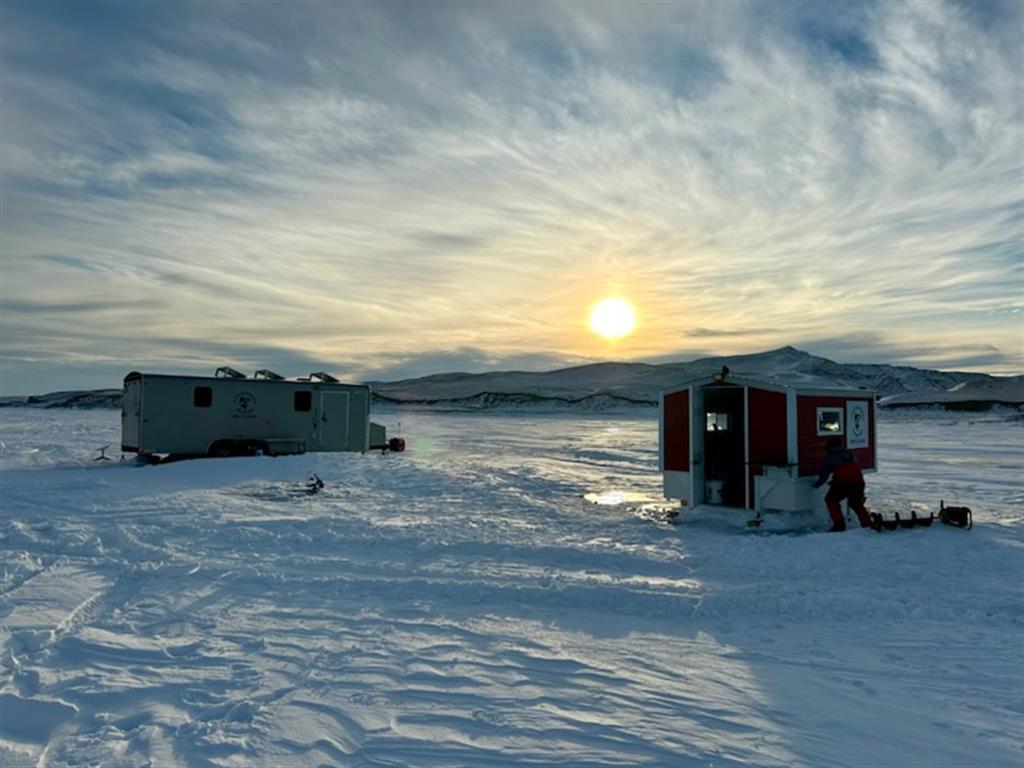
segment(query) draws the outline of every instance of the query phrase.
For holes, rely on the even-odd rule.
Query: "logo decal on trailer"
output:
[[[248,416],[254,414],[256,398],[249,392],[241,392],[236,395],[234,399],[235,416]]]
[[[847,436],[846,443],[847,449],[858,448],[865,448],[869,446],[868,435],[868,403],[864,401],[847,401],[846,406]]]

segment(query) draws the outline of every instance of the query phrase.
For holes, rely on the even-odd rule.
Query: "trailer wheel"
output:
[[[236,454],[230,441],[223,440],[212,443],[207,453],[212,457],[223,458],[229,457]]]

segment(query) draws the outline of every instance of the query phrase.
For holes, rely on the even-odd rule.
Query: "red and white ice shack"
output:
[[[725,372],[666,391],[661,398],[659,467],[663,473],[665,498],[680,500],[685,508],[708,504],[766,512],[823,511],[827,486],[817,490],[811,487],[821,470],[829,438],[839,437],[856,458],[864,472],[877,469],[874,393],[861,389],[835,389],[798,386],[734,377]]]

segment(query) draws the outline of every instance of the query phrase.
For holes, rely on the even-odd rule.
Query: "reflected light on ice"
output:
[[[593,492],[584,494],[584,499],[593,503],[604,506],[612,506],[627,503],[651,502],[656,500],[648,494],[628,491],[617,491]]]

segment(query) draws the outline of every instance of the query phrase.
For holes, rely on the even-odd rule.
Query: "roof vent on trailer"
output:
[[[339,379],[325,372],[312,372],[307,379],[311,381],[316,380],[327,383],[339,383]]]
[[[285,380],[285,377],[275,372],[268,369],[263,369],[255,371],[253,378],[256,379],[263,379],[277,381]]]
[[[245,379],[247,375],[235,369],[228,366],[223,366],[216,369],[215,376],[217,378]]]

